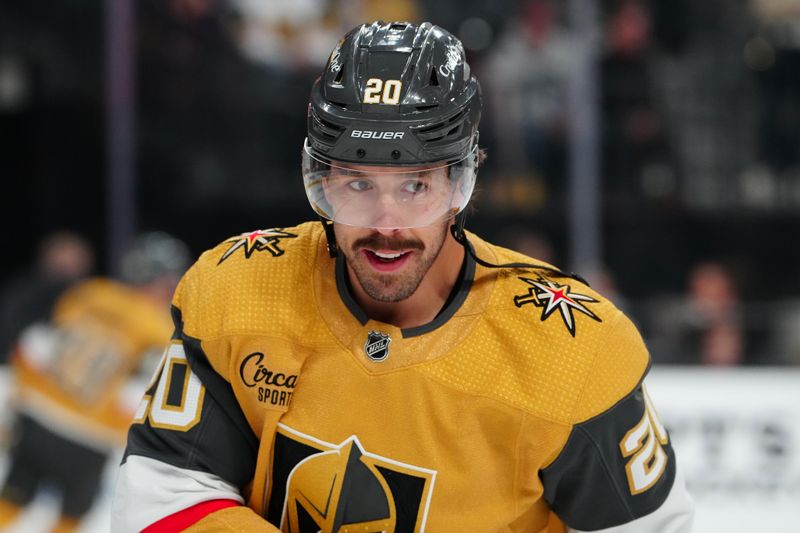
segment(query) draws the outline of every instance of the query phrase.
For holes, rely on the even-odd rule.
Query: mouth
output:
[[[413,252],[411,251],[380,250],[362,249],[362,253],[369,264],[376,270],[383,272],[392,272],[397,270],[407,263]]]

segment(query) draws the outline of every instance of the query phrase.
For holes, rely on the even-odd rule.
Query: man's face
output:
[[[337,243],[356,279],[368,296],[377,301],[388,303],[399,302],[408,298],[415,292],[438,256],[447,237],[450,219],[444,219],[434,224],[421,228],[391,230],[360,228],[335,223],[335,231]]]

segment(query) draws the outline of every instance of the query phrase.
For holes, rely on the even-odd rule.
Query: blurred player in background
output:
[[[94,268],[94,252],[91,246],[82,236],[67,230],[60,230],[48,235],[39,243],[35,263],[30,271],[21,274],[4,286],[0,298],[0,363],[6,362],[21,330],[26,326],[49,315],[54,299],[70,284],[90,274]]]
[[[189,251],[184,243],[162,232],[141,234],[123,256],[122,282],[96,277],[74,284],[57,297],[48,319],[35,322],[23,330],[14,347],[11,359],[12,376],[15,388],[12,405],[17,414],[11,439],[10,468],[0,494],[0,528],[12,524],[44,484],[52,485],[61,492],[61,513],[54,532],[74,531],[94,503],[108,456],[123,444],[125,431],[133,415],[131,403],[124,395],[148,353],[161,348],[170,335],[169,300],[179,278],[189,263]]]
[[[340,40],[312,89],[302,167],[307,196],[320,221],[241,234],[206,252],[182,279],[172,303],[175,334],[131,426],[112,506],[113,532],[420,532],[532,532],[595,531],[639,533],[687,532],[693,513],[669,437],[642,385],[650,360],[638,331],[624,314],[576,276],[513,251],[493,245],[463,229],[482,154],[477,142],[482,98],[459,39],[431,23],[377,22],[357,27]]]

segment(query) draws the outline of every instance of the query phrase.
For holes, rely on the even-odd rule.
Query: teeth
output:
[[[375,255],[382,259],[386,259],[388,260],[395,259],[403,255],[402,253],[388,254],[377,252],[373,252]]]

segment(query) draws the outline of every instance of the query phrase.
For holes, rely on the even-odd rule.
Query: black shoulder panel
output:
[[[607,411],[574,427],[566,445],[557,459],[540,474],[545,489],[544,496],[558,516],[570,527],[586,531],[600,530],[626,523],[651,513],[661,506],[671,490],[675,476],[675,456],[666,432],[640,384],[633,392]]]
[[[202,350],[200,341],[183,334],[181,312],[173,306],[172,313],[176,329],[172,339],[182,339],[187,361],[191,370],[201,381],[205,389],[199,423],[184,431],[151,426],[149,418],[130,427],[123,463],[129,455],[146,456],[178,467],[212,473],[241,488],[251,480],[254,472],[259,442],[242,413],[229,383],[214,371]],[[155,384],[147,392],[152,397],[156,388]]]

